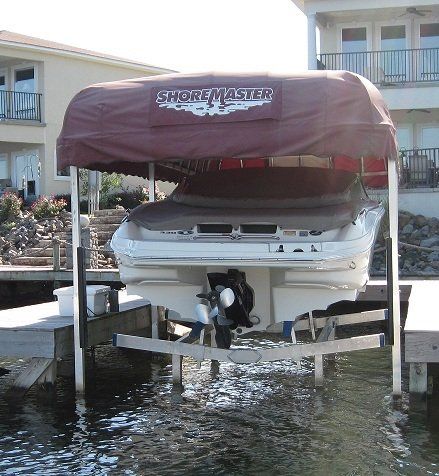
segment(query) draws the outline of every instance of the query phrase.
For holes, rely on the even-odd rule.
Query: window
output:
[[[367,65],[365,56],[362,54],[356,54],[366,52],[368,48],[367,37],[367,27],[358,27],[354,28],[342,28],[342,44],[342,63],[341,67],[346,70],[358,73],[364,75]]]
[[[420,48],[423,49],[421,59],[421,80],[428,81],[435,81],[439,80],[439,55],[437,49],[439,46],[439,23],[426,23],[420,25]]]
[[[362,52],[367,51],[367,31],[365,26],[360,28],[344,28],[342,31],[342,52],[345,53]]]
[[[6,154],[1,154],[0,157],[0,179],[3,180],[7,179],[9,178],[8,161]]]
[[[35,72],[33,67],[19,70],[15,70],[15,92],[20,92],[35,93]]]
[[[383,53],[381,53],[381,57],[380,66],[383,72],[385,82],[389,82],[396,81],[400,82],[406,80],[407,64],[407,53],[404,51],[406,47],[406,29],[405,25],[393,25],[389,26],[382,26],[381,31],[380,48]]]

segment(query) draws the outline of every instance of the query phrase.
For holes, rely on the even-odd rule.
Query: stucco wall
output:
[[[0,46],[0,56],[2,60],[0,64],[9,66],[21,64],[25,65],[33,64],[37,72],[37,91],[43,94],[42,109],[43,125],[29,125],[0,123],[0,149],[6,149],[11,152],[16,150],[14,144],[16,144],[19,150],[23,149],[22,143],[26,143],[30,145],[39,144],[41,167],[40,187],[41,193],[48,194],[69,193],[69,179],[56,177],[54,161],[54,155],[56,140],[60,132],[65,111],[67,106],[74,95],[85,87],[94,83],[139,77],[154,74],[145,68],[113,64],[108,64],[103,60],[96,61],[78,57],[73,55],[69,57],[47,52],[36,52],[31,49]],[[132,178],[132,185],[140,182],[136,179]],[[3,57],[11,57],[6,62]]]

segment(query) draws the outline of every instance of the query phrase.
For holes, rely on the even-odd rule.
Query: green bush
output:
[[[0,198],[0,223],[8,221],[13,219],[19,216],[21,211],[21,208],[23,204],[23,200],[14,193],[6,192]]]
[[[63,210],[67,205],[67,201],[64,199],[57,199],[53,197],[41,196],[32,205],[31,209],[36,219],[51,218],[58,216],[61,210]]]

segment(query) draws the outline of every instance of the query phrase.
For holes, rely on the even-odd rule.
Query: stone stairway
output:
[[[90,225],[97,233],[98,237],[98,241],[99,247],[105,246],[119,226],[121,222],[126,215],[126,211],[122,208],[120,209],[116,209],[96,210],[90,218]]]
[[[99,251],[99,267],[114,267],[114,254],[110,251],[103,249],[114,233],[119,226],[126,213],[124,209],[110,209],[108,210],[97,210],[90,218],[90,227],[97,235]],[[53,247],[51,234],[42,237],[38,243],[24,251],[24,256],[17,256],[11,260],[11,264],[18,266],[53,266]],[[66,263],[66,242],[71,242],[71,226],[60,231],[54,232],[53,236],[61,240],[60,247],[60,263],[61,267],[65,267]]]

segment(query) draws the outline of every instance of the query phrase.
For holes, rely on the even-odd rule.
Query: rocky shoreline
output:
[[[399,267],[401,276],[439,276],[439,219],[435,217],[429,218],[422,215],[414,215],[408,212],[403,211],[399,212]],[[26,255],[30,248],[37,246],[41,240],[65,239],[71,229],[71,213],[62,210],[57,217],[36,220],[31,211],[25,211],[10,226],[0,225],[0,264],[10,264],[15,258]],[[385,243],[384,239],[386,224],[384,219],[376,244],[371,271],[371,276],[384,276],[386,271],[385,264]],[[93,263],[93,267],[105,265],[104,267],[115,266],[106,258],[100,255],[96,258],[99,263]]]
[[[401,276],[439,276],[439,219],[435,217],[428,218],[422,215],[415,215],[405,211],[399,211],[399,270]],[[385,264],[385,250],[384,233],[381,231],[387,226],[383,223],[376,245],[371,271],[371,276],[384,276],[386,271]]]

